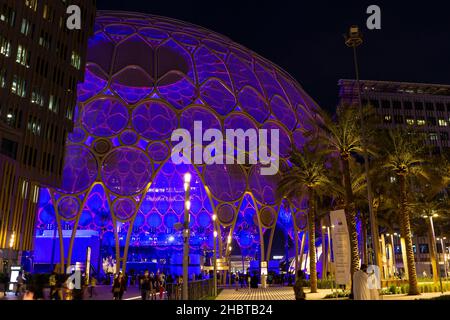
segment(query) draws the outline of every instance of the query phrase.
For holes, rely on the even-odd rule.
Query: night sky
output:
[[[343,43],[343,35],[351,24],[358,24],[364,33],[365,43],[359,49],[360,70],[362,79],[450,84],[450,6],[443,1],[361,1],[300,1],[296,0],[250,1],[244,0],[238,1],[212,0],[208,1],[138,0],[97,0],[97,9],[120,10],[143,12],[175,18],[205,27],[225,35],[277,64],[291,74],[322,107],[332,111],[336,107],[338,93],[337,82],[339,78],[354,78],[352,51]],[[382,18],[382,30],[368,30],[366,26],[366,9],[371,3],[381,6]]]

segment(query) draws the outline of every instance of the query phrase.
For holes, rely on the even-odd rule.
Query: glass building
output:
[[[20,261],[22,252],[32,250],[34,242],[33,238],[39,192],[40,186],[52,186],[57,187],[61,184],[66,135],[73,129],[73,114],[77,99],[77,83],[83,82],[88,38],[92,35],[96,9],[94,0],[83,0],[70,1],[72,5],[78,5],[83,17],[79,30],[70,30],[66,26],[68,3],[63,1],[13,0],[1,0],[0,5],[0,272],[7,273],[9,268]]]
[[[102,11],[97,14],[94,35],[89,39],[85,81],[79,85],[74,129],[67,139],[62,188],[41,189],[39,200],[35,255],[51,252],[52,262],[74,263],[84,259],[86,247],[92,247],[92,265],[111,255],[122,269],[127,265],[149,261],[174,266],[181,264],[183,238],[174,225],[183,221],[184,199],[183,174],[191,172],[190,218],[192,265],[200,264],[205,254],[212,250],[214,229],[218,232],[217,258],[239,253],[245,259],[261,261],[270,259],[271,246],[276,227],[283,227],[298,244],[298,233],[306,227],[304,213],[300,204],[280,203],[276,197],[276,187],[281,174],[261,175],[261,164],[173,164],[171,134],[176,129],[183,128],[193,133],[193,121],[202,121],[203,133],[207,128],[225,129],[278,129],[280,139],[280,170],[289,166],[289,154],[294,144],[300,147],[304,141],[304,133],[309,129],[305,119],[314,115],[318,107],[291,76],[269,61],[224,36],[195,25],[163,17],[134,13]],[[217,219],[214,223],[212,217],[215,212]]]

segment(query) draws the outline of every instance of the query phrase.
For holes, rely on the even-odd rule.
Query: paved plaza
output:
[[[292,287],[287,286],[285,287],[273,287],[253,289],[240,289],[237,291],[233,288],[226,288],[221,290],[216,300],[238,300],[242,301],[261,300],[294,300],[294,293]],[[388,295],[381,296],[379,300],[407,300],[428,299],[438,297],[442,295],[441,293],[424,293],[419,296],[409,296],[404,294]],[[91,299],[88,293],[85,294],[84,300],[112,300],[111,286],[100,285],[96,287],[96,293]],[[324,297],[332,293],[332,289],[319,289],[317,293],[310,293],[308,287],[305,290],[307,300],[324,300]],[[124,293],[123,300],[140,300],[141,298],[139,290],[136,286],[130,286],[126,292]],[[0,294],[0,300],[17,300],[22,298],[14,295],[14,293],[9,292],[5,298],[3,295],[3,291]],[[44,290],[46,300],[48,298],[48,288]],[[336,300],[345,300],[348,298],[341,298],[337,299],[330,299],[325,301]],[[159,295],[157,295],[157,300],[159,300]],[[450,295],[447,291],[446,295]],[[163,299],[166,299],[165,294]]]
[[[234,289],[223,289],[218,296],[216,300],[289,300],[294,300],[294,292],[292,287],[267,287],[269,288],[247,289],[240,289],[237,291]],[[409,296],[404,294],[388,295],[380,296],[380,300],[406,300],[429,299],[441,296],[441,293],[424,293],[419,296]],[[317,293],[310,293],[309,289],[305,290],[307,300],[323,300],[328,295],[332,293],[332,289],[319,289]],[[338,299],[329,299],[332,300],[345,300],[348,298],[340,298]],[[448,292],[443,294],[449,294]]]

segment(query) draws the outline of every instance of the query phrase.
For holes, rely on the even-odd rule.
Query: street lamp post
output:
[[[217,238],[218,234],[215,228],[216,215],[214,213],[213,218],[213,223],[214,229],[213,236],[214,234],[213,241],[213,273],[214,291],[214,296],[217,296],[217,257],[216,248]]]
[[[444,268],[445,276],[444,278],[447,278],[448,274],[447,264],[446,247],[444,245],[444,240],[446,240],[446,237],[440,237],[442,238],[437,238],[438,242],[439,240],[441,245],[443,257]]]
[[[190,204],[190,188],[191,174],[187,172],[184,176],[185,201],[184,215],[183,236],[184,241],[183,260],[183,279],[182,296],[183,300],[188,300],[188,280],[189,274],[188,276],[189,258],[189,238],[190,234],[189,230],[190,214],[189,216]]]
[[[330,231],[330,228],[334,228],[335,227],[332,223],[332,225],[323,225],[322,228],[327,230],[328,238],[328,243],[327,262],[327,273],[330,265],[330,272],[332,283],[332,292],[334,288],[333,279],[333,274],[331,270],[331,243],[332,235]]]
[[[434,210],[432,210],[431,214],[424,214],[422,217],[426,219],[429,219],[429,225],[431,236],[431,250],[433,250],[435,254],[435,264],[438,264],[437,263],[437,253],[436,238],[435,234],[433,218],[438,216],[438,214],[434,213]],[[441,275],[440,273],[439,266],[435,265],[435,273],[437,273],[432,275],[435,280],[437,276],[439,276],[440,288],[441,286],[441,291],[443,294],[442,281]]]
[[[351,26],[348,35],[345,35],[345,44],[349,47],[353,48],[354,62],[357,89],[357,93],[360,116],[361,128],[361,137],[363,150],[364,164],[366,179],[369,209],[371,229],[372,244],[375,253],[374,258],[375,264],[379,266],[379,245],[378,241],[379,237],[378,228],[373,208],[373,201],[371,185],[369,175],[369,162],[366,141],[366,136],[364,128],[362,105],[358,64],[356,50],[357,47],[363,43],[362,34],[359,30],[358,26]]]

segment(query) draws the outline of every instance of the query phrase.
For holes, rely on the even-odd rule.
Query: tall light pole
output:
[[[435,235],[434,225],[433,218],[440,216],[436,213],[434,213],[434,210],[431,210],[431,214],[424,214],[422,217],[429,220],[429,224],[428,225],[431,238],[431,252],[434,252],[435,260],[433,266],[433,261],[431,261],[432,265],[432,268],[435,269],[433,273],[433,277],[435,284],[437,281],[438,276],[439,278],[441,289],[442,292],[442,281],[440,273],[439,266],[437,262],[438,257],[437,256],[436,236]]]
[[[444,266],[445,277],[443,278],[447,278],[448,274],[447,264],[446,247],[444,245],[444,240],[446,240],[446,237],[440,237],[442,238],[437,238],[438,242],[439,240],[441,245],[442,250]]]
[[[184,176],[184,180],[185,200],[183,234],[184,241],[183,260],[183,281],[182,296],[183,300],[188,300],[188,280],[189,274],[188,276],[189,258],[189,241],[190,233],[189,228],[190,216],[189,212],[190,208],[190,188],[191,174],[187,172]]]
[[[214,230],[213,235],[213,272],[214,292],[214,296],[217,296],[217,261],[216,246],[218,233],[217,232],[215,229],[216,219],[217,217],[215,213],[212,217],[213,221]]]
[[[373,208],[373,201],[371,185],[369,175],[369,161],[366,143],[367,143],[366,137],[365,126],[364,126],[360,85],[359,72],[356,50],[356,48],[363,43],[362,34],[359,30],[358,26],[354,25],[350,27],[348,35],[345,35],[345,44],[349,47],[353,48],[354,62],[358,101],[360,115],[361,129],[361,133],[365,171],[367,188],[369,211],[370,217],[371,231],[372,243],[375,254],[374,255],[374,260],[376,265],[380,266],[379,252],[379,245],[378,241],[379,237],[378,227]]]
[[[330,266],[331,283],[332,287],[331,288],[333,294],[334,286],[334,281],[333,283],[334,278],[333,273],[331,269],[331,251],[332,233],[330,232],[330,228],[334,229],[335,226],[332,224],[330,225],[323,225],[322,228],[327,230],[328,238],[328,243],[327,262],[327,273],[328,271],[328,267]],[[336,290],[337,292],[337,287]]]

